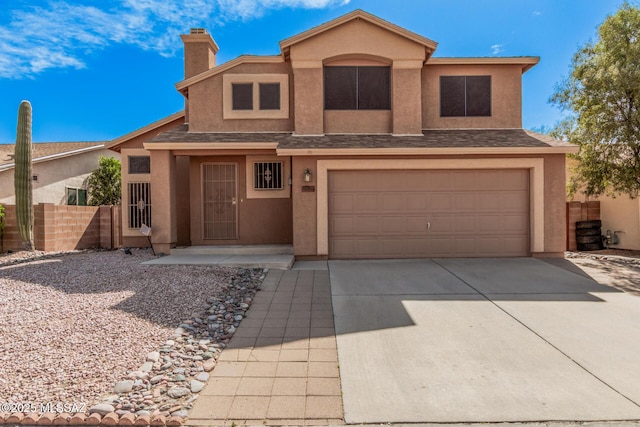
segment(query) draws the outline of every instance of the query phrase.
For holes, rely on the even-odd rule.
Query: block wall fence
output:
[[[62,251],[93,248],[114,249],[122,246],[121,217],[121,206],[78,206],[56,205],[48,203],[42,203],[34,206],[34,242],[36,250],[49,251]],[[4,229],[0,245],[0,252],[23,250],[18,232],[15,205],[5,205]]]

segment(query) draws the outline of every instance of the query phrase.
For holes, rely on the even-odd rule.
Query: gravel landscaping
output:
[[[566,259],[570,261],[592,278],[601,284],[610,286],[633,295],[640,296],[640,251],[636,251],[615,249],[605,249],[605,250],[586,252],[567,252],[565,255]]]
[[[122,252],[24,253],[0,255],[0,403],[32,403],[37,413],[40,404],[78,405],[65,413],[79,410],[104,414],[113,411],[120,416],[130,413],[141,415],[185,416],[214,365],[218,354],[228,341],[248,308],[264,276],[263,270],[252,270],[197,266],[145,266],[140,263],[154,258],[150,250],[132,250],[131,256]]]

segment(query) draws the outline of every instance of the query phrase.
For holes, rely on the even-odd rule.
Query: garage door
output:
[[[328,176],[329,204],[329,256],[333,259],[448,257],[494,257],[529,256],[529,170],[374,170],[368,171],[330,171]]]

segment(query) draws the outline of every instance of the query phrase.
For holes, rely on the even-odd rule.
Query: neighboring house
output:
[[[577,151],[575,146],[522,129],[522,74],[538,63],[538,57],[498,57],[454,58],[432,57],[438,43],[358,10],[280,42],[280,56],[241,56],[217,67],[214,61],[219,48],[203,28],[181,36],[184,43],[185,79],[175,86],[185,98],[186,110],[106,144],[123,155],[124,245],[145,244],[138,229],[142,223],[151,225],[155,251],[168,253],[174,245],[215,245],[292,244],[296,258],[389,258],[432,257],[563,256],[565,248],[565,153]]]
[[[58,205],[86,205],[87,200],[86,185],[86,180],[92,171],[98,167],[98,161],[100,156],[120,158],[118,154],[106,149],[103,142],[55,142],[53,143],[34,143],[32,155],[33,189],[33,204],[52,203]],[[15,144],[0,144],[0,204],[15,204],[14,179],[14,162]]]
[[[640,250],[640,198],[631,199],[628,195],[618,195],[614,197],[606,195],[602,195],[595,197],[586,197],[582,192],[578,191],[569,201],[600,201],[600,217],[602,221],[602,234],[606,236],[608,234],[612,236],[611,240],[607,241],[606,245],[611,248],[634,250]],[[576,160],[571,159],[567,161],[567,183],[576,164]]]

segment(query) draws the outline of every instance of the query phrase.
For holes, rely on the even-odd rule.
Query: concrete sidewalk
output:
[[[288,425],[332,425],[343,424],[342,402],[329,279],[325,261],[323,270],[313,270],[308,268],[322,268],[322,263],[301,264],[301,270],[270,271],[245,318],[231,340],[230,344],[222,353],[206,386],[202,391],[189,416],[188,425]]]
[[[290,269],[294,262],[293,249],[291,245],[221,245],[219,246],[197,246],[178,248],[173,248],[170,255],[160,257],[143,263],[147,265],[196,265],[215,266],[235,268],[262,268],[286,270]]]

